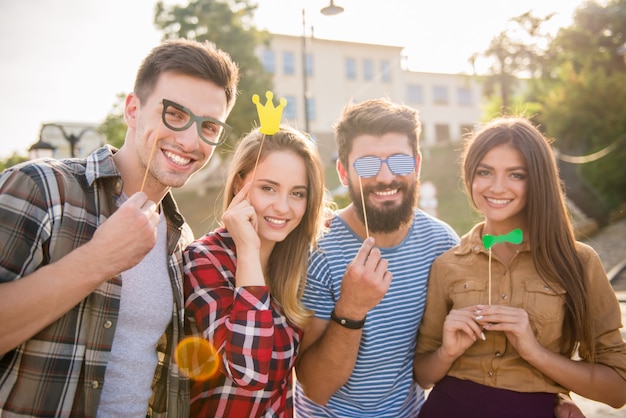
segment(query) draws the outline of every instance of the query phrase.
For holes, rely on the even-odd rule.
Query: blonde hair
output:
[[[308,187],[306,208],[303,218],[296,228],[282,242],[277,242],[269,258],[267,276],[266,280],[272,297],[281,305],[288,320],[303,329],[313,313],[302,306],[301,300],[305,285],[309,254],[317,245],[317,241],[323,230],[327,204],[325,200],[324,167],[316,145],[303,133],[290,127],[281,125],[280,130],[273,135],[264,136],[257,128],[244,137],[238,145],[231,164],[225,188],[224,211],[227,209],[235,194],[237,185],[253,170],[262,144],[259,162],[263,161],[269,154],[278,151],[290,151],[301,157],[305,163]]]

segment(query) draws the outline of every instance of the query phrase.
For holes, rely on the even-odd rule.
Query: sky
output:
[[[0,0],[0,123],[2,134],[0,142],[0,158],[6,158],[14,152],[26,156],[28,147],[37,141],[41,124],[51,122],[78,122],[101,123],[116,102],[117,94],[131,92],[136,72],[143,58],[162,38],[153,23],[155,0]],[[329,0],[257,0],[259,7],[255,16],[256,27],[280,34],[303,35],[302,11],[304,10],[307,36],[313,35],[318,38],[389,45],[404,47],[410,69],[416,71],[452,73],[471,73],[468,58],[474,53],[486,50],[491,39],[507,27],[509,19],[531,10],[539,17],[554,12],[550,28],[552,32],[571,23],[574,10],[582,4],[583,0],[445,0],[425,1],[407,0],[335,0],[336,5],[344,7],[344,12],[334,16],[322,16],[320,9],[329,4]],[[185,4],[181,1],[166,0],[165,4]]]

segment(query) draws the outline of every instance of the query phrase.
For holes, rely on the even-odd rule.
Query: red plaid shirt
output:
[[[191,244],[184,253],[186,281],[185,279],[186,314],[192,326],[213,344],[221,358],[220,373],[209,381],[192,381],[191,396],[191,416],[232,417],[293,417],[292,384],[292,372],[303,331],[289,323],[278,303],[271,299],[267,287],[235,287],[236,251],[232,237],[222,227]]]

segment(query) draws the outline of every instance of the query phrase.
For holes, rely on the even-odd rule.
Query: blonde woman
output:
[[[324,200],[323,166],[316,147],[309,138],[293,128],[282,126],[275,134],[266,136],[256,129],[243,138],[235,153],[225,191],[223,226],[194,242],[185,252],[185,287],[187,315],[193,327],[197,327],[205,338],[213,344],[220,358],[219,371],[215,377],[205,382],[192,382],[191,416],[232,417],[293,417],[292,386],[292,372],[302,336],[310,315],[300,302],[306,276],[308,253],[315,245],[323,226]]]

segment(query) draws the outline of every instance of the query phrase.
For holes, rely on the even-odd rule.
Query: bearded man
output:
[[[424,400],[424,391],[414,382],[412,370],[417,330],[423,314],[430,266],[435,258],[458,242],[458,236],[450,226],[417,208],[421,155],[419,151],[419,138],[421,127],[417,110],[380,99],[347,106],[335,128],[338,151],[337,171],[343,185],[349,188],[351,203],[332,217],[329,230],[319,244],[319,249],[311,256],[303,299],[304,306],[314,311],[314,317],[305,332],[296,369],[297,378],[296,413],[298,417],[416,417]]]

